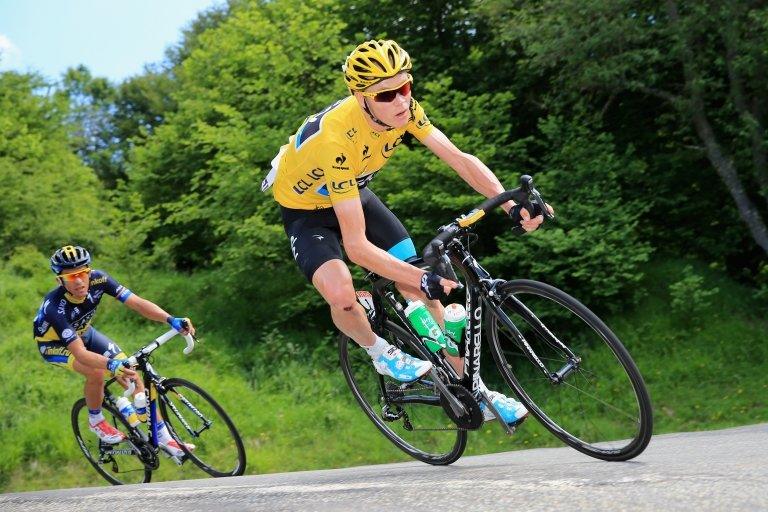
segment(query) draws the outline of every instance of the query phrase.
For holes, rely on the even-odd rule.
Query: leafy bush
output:
[[[508,278],[523,277],[538,279],[560,287],[596,308],[618,308],[624,300],[631,299],[635,286],[642,276],[640,265],[648,259],[652,248],[638,236],[636,229],[639,218],[647,206],[641,201],[628,201],[623,196],[622,184],[625,176],[645,172],[645,166],[629,152],[622,153],[617,150],[610,135],[592,131],[583,120],[551,117],[540,124],[545,148],[541,163],[542,171],[534,175],[536,185],[554,208],[557,219],[544,225],[539,231],[519,237],[508,232],[498,237],[499,253],[486,260],[493,271]]]
[[[683,276],[681,280],[669,285],[669,290],[671,298],[671,306],[674,311],[685,316],[697,316],[711,307],[711,297],[715,295],[719,292],[719,288],[715,287],[710,289],[703,289],[704,278],[693,270],[692,265],[687,265],[683,270]]]

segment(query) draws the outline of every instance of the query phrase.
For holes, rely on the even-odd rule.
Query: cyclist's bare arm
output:
[[[407,284],[419,289],[423,270],[395,258],[385,251],[377,247],[369,241],[365,235],[366,226],[361,201],[357,198],[352,198],[347,200],[336,202],[333,207],[339,222],[345,251],[352,262],[393,281]],[[452,289],[458,285],[454,282],[444,279],[440,283],[445,287]]]
[[[460,151],[438,128],[434,128],[429,136],[424,139],[424,144],[437,156],[457,172],[460,177],[476,191],[488,198],[494,197],[503,192],[504,188],[493,172],[481,161],[473,155]],[[524,209],[521,213],[522,220],[521,225],[527,231],[534,231],[545,219],[540,215],[532,218]],[[515,203],[510,200],[500,206],[508,213]],[[548,205],[549,212],[554,213],[553,209]]]
[[[67,348],[73,355],[78,362],[87,367],[107,371],[107,366],[108,358],[100,354],[87,350],[82,339],[78,336],[75,340],[68,344]],[[133,370],[126,368],[124,370],[124,376],[131,378],[135,378],[136,374]]]
[[[163,323],[165,323],[167,318],[171,315],[163,309],[154,303],[141,297],[134,293],[124,302],[126,306],[148,319]],[[191,321],[187,319],[189,325],[188,329],[188,333],[195,335],[195,329]]]
[[[488,198],[494,197],[505,191],[503,186],[493,172],[481,161],[473,155],[463,152],[458,148],[439,129],[435,128],[423,141],[424,145],[454,170],[469,185],[479,193]],[[507,211],[515,204],[511,201],[500,206]]]

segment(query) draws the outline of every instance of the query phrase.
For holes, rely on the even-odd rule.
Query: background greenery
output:
[[[91,485],[95,480],[69,433],[69,408],[82,389],[78,377],[40,363],[31,340],[31,321],[43,295],[55,284],[47,270],[47,256],[62,243],[78,243],[92,250],[98,264],[139,294],[195,321],[204,342],[189,358],[170,345],[156,360],[165,374],[189,377],[207,388],[229,408],[247,443],[250,474],[403,460],[357,409],[338,369],[332,328],[325,307],[294,266],[273,199],[259,191],[260,181],[278,148],[307,116],[346,94],[339,65],[355,44],[372,37],[394,37],[414,58],[415,93],[436,125],[464,150],[479,156],[511,187],[521,172],[530,172],[557,210],[560,220],[525,238],[512,237],[502,214],[484,220],[476,253],[500,276],[538,278],[566,289],[606,317],[631,350],[651,388],[659,432],[720,427],[766,420],[766,385],[758,370],[766,366],[768,271],[765,220],[768,209],[765,81],[767,65],[768,8],[759,3],[584,1],[465,0],[461,1],[279,0],[271,2],[234,0],[195,19],[163,64],[116,85],[77,67],[52,84],[33,74],[0,73],[0,308],[3,312],[0,393],[0,491]],[[479,201],[478,196],[414,140],[407,140],[372,186],[404,221],[419,245],[427,241],[437,227]],[[102,305],[95,324],[130,351],[162,330],[113,303]],[[531,422],[510,440],[490,425],[471,437],[469,454],[554,444],[553,438]],[[168,468],[159,478],[202,477],[191,469]]]

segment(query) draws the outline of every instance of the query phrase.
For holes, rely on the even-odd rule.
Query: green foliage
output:
[[[197,36],[195,47],[176,71],[178,82],[174,95],[178,108],[145,146],[136,149],[132,160],[131,187],[142,195],[144,203],[158,213],[162,222],[152,234],[153,241],[172,253],[174,261],[183,267],[209,266],[219,248],[230,262],[232,255],[254,260],[250,251],[259,241],[248,240],[246,249],[240,247],[244,234],[259,230],[265,224],[277,224],[277,210],[271,196],[260,193],[259,185],[270,160],[307,114],[320,109],[344,91],[337,65],[343,57],[343,47],[337,35],[341,22],[335,18],[333,2],[324,2],[310,7],[298,1],[283,1],[265,4],[255,3],[237,5],[226,20]],[[266,229],[263,234],[270,239],[267,245],[274,248],[283,237],[276,229]],[[237,269],[250,265],[247,261],[237,261],[232,263]]]
[[[645,166],[628,151],[623,153],[616,148],[609,134],[595,133],[578,121],[552,117],[541,123],[541,132],[547,139],[542,143],[557,150],[549,153],[541,164],[543,171],[534,175],[537,186],[554,208],[557,219],[536,232],[520,237],[507,233],[498,237],[499,253],[485,260],[494,271],[507,277],[531,277],[557,285],[593,307],[618,307],[617,297],[632,295],[636,284],[642,276],[640,265],[648,259],[652,248],[638,237],[636,226],[647,205],[640,201],[628,201],[623,196],[623,182],[627,177],[645,172]]]
[[[522,55],[517,63],[535,76],[546,76],[550,85],[540,99],[552,113],[567,116],[574,110],[582,110],[602,119],[604,129],[613,134],[620,145],[632,144],[649,165],[648,179],[636,182],[635,198],[652,193],[652,206],[643,217],[651,225],[643,233],[655,245],[674,246],[683,252],[696,245],[708,257],[741,273],[744,266],[753,274],[764,255],[746,224],[723,219],[723,211],[736,212],[732,197],[737,183],[743,186],[758,203],[746,207],[746,197],[737,202],[752,211],[746,216],[764,227],[768,189],[767,150],[765,142],[766,108],[764,78],[768,63],[764,48],[767,9],[763,4],[677,1],[641,3],[609,0],[520,2],[516,0],[490,0],[481,7],[498,38],[508,44],[510,56]],[[734,162],[736,175],[725,179],[719,155]],[[670,213],[681,216],[678,222],[668,223]],[[698,224],[706,229],[691,230],[690,226]],[[720,243],[725,239],[733,241],[732,245]],[[706,243],[715,237],[719,243]]]
[[[708,289],[703,288],[704,278],[700,275],[696,273],[691,265],[687,265],[682,272],[682,279],[669,285],[669,292],[672,300],[671,301],[672,310],[679,314],[684,318],[690,319],[699,315],[704,311],[710,308],[712,296],[717,294],[720,290],[716,287]]]
[[[163,375],[187,378],[203,386],[227,409],[243,437],[248,457],[247,474],[327,468],[410,460],[386,440],[360,411],[339,370],[335,344],[328,332],[294,332],[283,326],[258,338],[249,331],[226,333],[211,329],[211,313],[196,313],[201,341],[189,357],[181,353],[182,344],[173,341],[155,353],[153,364]],[[768,326],[744,287],[709,269],[696,270],[708,285],[719,288],[697,320],[684,325],[669,311],[672,298],[666,288],[685,272],[686,264],[670,259],[658,259],[644,266],[645,276],[639,286],[645,295],[636,310],[605,318],[631,352],[649,386],[655,410],[655,433],[718,428],[762,421],[767,413],[764,397],[768,389],[760,371],[768,362],[768,347],[764,342]],[[45,364],[35,350],[29,324],[42,295],[53,285],[45,269],[46,256],[27,246],[0,266],[0,309],[5,312],[5,340],[0,346],[0,357],[13,371],[1,379],[0,440],[4,451],[0,463],[0,492],[108,484],[100,481],[79,450],[70,432],[69,416],[72,403],[82,394],[83,379],[74,373]],[[142,319],[115,301],[104,301],[94,324],[128,351],[136,349],[166,328]],[[467,455],[562,444],[531,419],[510,439],[493,423],[471,434]],[[125,281],[132,288],[164,305],[197,307],[188,297],[179,297],[179,290],[198,291],[201,277],[184,280],[174,273],[155,272]],[[153,481],[206,477],[189,464],[179,469],[164,459]],[[484,381],[505,392],[489,357],[483,363]],[[123,280],[122,271],[107,269]],[[248,344],[237,342],[245,334]]]
[[[16,246],[30,244],[46,252],[65,243],[80,243],[96,247],[108,234],[103,220],[112,214],[112,206],[99,197],[98,182],[91,171],[70,151],[66,121],[67,104],[59,98],[44,94],[45,83],[36,76],[6,72],[0,74],[0,197],[0,254],[7,254]]]

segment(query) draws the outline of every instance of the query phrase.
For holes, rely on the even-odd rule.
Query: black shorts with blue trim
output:
[[[316,270],[325,262],[335,259],[343,260],[342,244],[340,227],[333,208],[317,210],[306,210],[292,209],[281,206],[282,217],[285,231],[288,236],[294,258],[301,271],[310,282]],[[367,188],[359,190],[366,226],[366,237],[374,245],[403,261],[409,261],[416,258],[415,247],[406,229],[396,216],[392,213],[374,193]]]
[[[85,332],[80,335],[87,350],[93,352],[103,355],[108,358],[122,358],[126,357],[121,348],[112,340],[92,327],[89,327]],[[38,342],[38,347],[41,355],[46,362],[71,369],[73,369],[74,357],[68,347],[68,345],[61,341],[51,341],[49,342]]]

